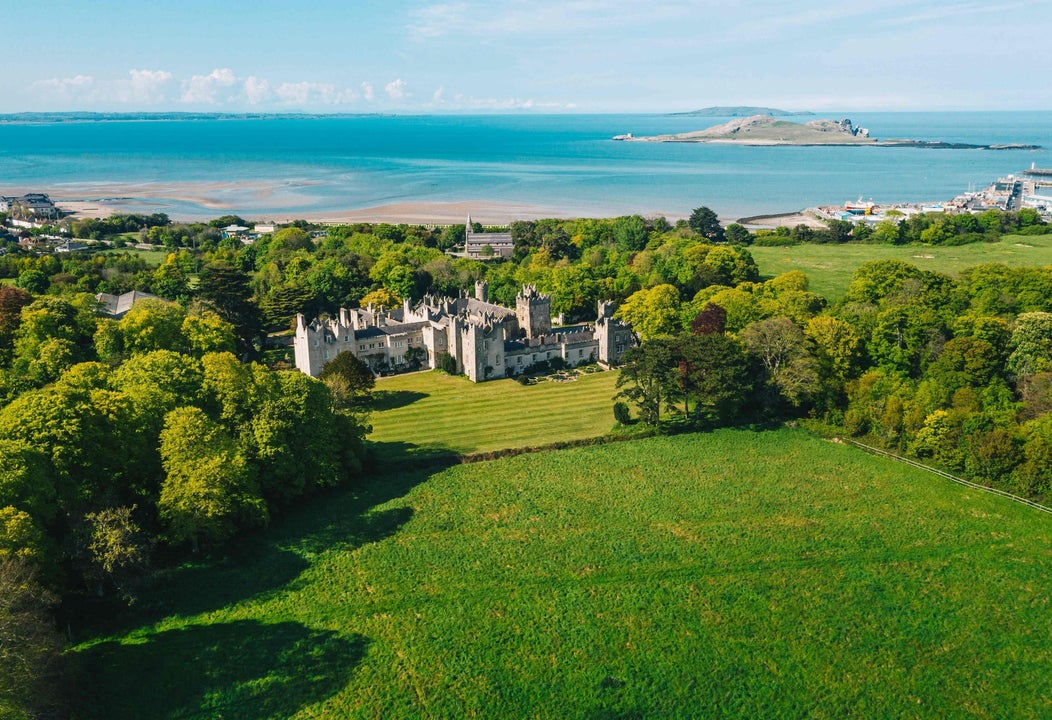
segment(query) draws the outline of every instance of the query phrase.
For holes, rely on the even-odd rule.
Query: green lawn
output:
[[[476,453],[515,447],[538,446],[560,441],[596,437],[607,433],[615,424],[612,412],[617,372],[601,372],[580,376],[573,382],[543,381],[535,385],[523,386],[509,379],[477,383],[435,371],[378,379],[375,390],[377,410],[368,419],[374,430],[368,440],[380,445],[377,452],[388,458],[438,453]]]
[[[806,244],[784,247],[769,247],[753,246],[749,248],[764,277],[772,277],[790,270],[799,269],[809,277],[811,290],[833,301],[843,296],[857,267],[868,260],[896,259],[908,262],[925,269],[954,274],[967,267],[985,263],[1001,263],[1018,266],[1039,266],[1052,265],[1052,235],[1038,236],[1004,236],[999,243],[978,243],[955,247],[870,245],[866,244],[820,245]]]
[[[132,628],[84,642],[71,653],[83,680],[79,718],[621,718],[738,717],[767,718],[920,717],[1039,718],[1052,716],[1052,624],[1052,517],[799,431],[725,431],[534,454],[376,479],[365,493],[340,492],[312,501],[263,533],[243,539],[220,561],[174,572],[140,601]]]
[[[166,249],[156,250],[142,250],[129,246],[122,248],[115,248],[103,251],[105,253],[126,253],[139,256],[144,259],[149,266],[154,267],[160,266],[163,263],[170,251]]]

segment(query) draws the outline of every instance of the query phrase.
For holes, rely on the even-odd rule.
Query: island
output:
[[[749,117],[759,115],[766,115],[779,117],[792,116],[811,116],[815,113],[808,111],[790,111],[774,108],[754,106],[712,106],[696,110],[668,114],[672,116],[717,117]]]
[[[830,120],[815,120],[804,123],[798,123],[761,114],[734,120],[702,130],[673,134],[650,136],[635,136],[630,133],[614,136],[613,140],[637,142],[721,143],[760,146],[790,145],[795,146],[839,146],[858,145],[888,147],[909,147],[939,149],[1035,150],[1042,146],[1029,144],[973,144],[926,140],[904,139],[879,140],[871,136],[868,129],[854,125],[850,119]]]

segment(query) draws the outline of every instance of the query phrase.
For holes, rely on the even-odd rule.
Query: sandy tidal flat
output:
[[[251,220],[280,222],[301,219],[317,222],[380,222],[418,224],[439,224],[462,223],[470,215],[473,220],[485,224],[506,224],[515,220],[571,216],[565,212],[543,206],[484,200],[402,202],[365,207],[320,211],[311,210],[314,200],[310,193],[314,183],[308,181],[282,182],[188,182],[156,183],[105,183],[63,184],[34,188],[30,191],[48,193],[60,208],[76,217],[87,218],[103,218],[118,213],[148,213],[163,212],[178,221],[202,221],[226,214],[237,214]],[[19,195],[27,191],[23,188],[0,187],[0,195]],[[244,208],[269,206],[282,210],[255,212]]]

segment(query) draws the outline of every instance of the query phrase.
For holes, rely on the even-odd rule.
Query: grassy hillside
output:
[[[377,410],[369,418],[374,430],[368,439],[380,445],[378,451],[386,457],[416,456],[429,453],[475,453],[514,447],[537,446],[559,441],[595,437],[605,434],[614,424],[612,409],[617,372],[604,372],[580,376],[573,382],[543,381],[536,385],[523,386],[512,380],[501,380],[475,384],[462,377],[452,377],[438,371],[381,378],[376,384]]]
[[[1052,517],[799,432],[722,431],[553,452],[385,478],[364,494],[341,493],[320,499],[230,551],[229,561],[180,569],[141,601],[135,627],[82,643],[72,654],[83,670],[85,718],[381,718],[544,717],[577,718],[720,717],[1048,717],[1052,712],[1052,627],[1048,622],[1052,576]]]
[[[866,244],[820,245],[805,244],[785,247],[768,247],[754,246],[749,248],[764,277],[772,277],[787,271],[797,269],[807,274],[811,282],[810,289],[832,300],[839,299],[845,293],[856,267],[869,260],[892,259],[903,260],[925,269],[954,274],[964,268],[984,263],[1001,263],[1017,266],[1029,265],[1038,266],[1052,265],[1052,235],[1039,236],[1004,236],[999,243],[979,243],[954,247],[870,245]]]

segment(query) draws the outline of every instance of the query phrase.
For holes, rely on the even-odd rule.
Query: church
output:
[[[559,358],[571,367],[596,362],[609,367],[618,365],[624,352],[635,344],[636,337],[628,325],[613,317],[614,308],[611,302],[600,301],[595,322],[553,328],[551,318],[551,298],[527,284],[518,292],[514,309],[488,302],[488,284],[478,281],[473,298],[464,293],[456,298],[427,295],[414,306],[407,299],[399,309],[372,308],[340,309],[337,318],[307,320],[303,314],[297,315],[294,343],[296,368],[316,377],[326,363],[347,350],[377,372],[403,369],[419,362],[431,368],[438,368],[446,354],[456,362],[456,370],[475,382],[519,375],[535,364]]]

